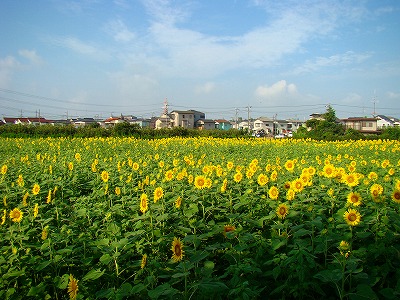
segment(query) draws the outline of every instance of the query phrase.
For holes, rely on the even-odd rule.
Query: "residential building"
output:
[[[44,119],[46,118],[40,117],[35,117],[31,118],[27,117],[19,117],[15,118],[9,117],[5,117],[4,116],[3,121],[5,124],[13,124],[32,125],[38,125],[51,123],[51,121]]]
[[[200,130],[206,130],[215,129],[215,121],[210,119],[199,119],[196,123],[196,128],[198,128]]]
[[[395,118],[382,115],[378,115],[376,116],[377,120],[377,128],[380,129],[384,129],[388,127],[399,126],[400,126],[400,119]]]
[[[156,119],[155,124],[155,129],[170,128],[172,128],[174,124],[174,119],[173,119],[167,114],[163,114],[158,118]]]
[[[215,128],[217,129],[224,130],[228,130],[232,128],[232,126],[231,122],[224,119],[218,119],[214,121],[215,123]]]
[[[184,111],[177,111],[175,110],[170,113],[171,118],[173,121],[173,126],[176,127],[181,127],[185,128],[192,129],[195,127],[195,115],[194,111],[190,110]]]
[[[358,117],[351,117],[346,119],[342,119],[341,122],[345,127],[345,129],[349,129],[350,128],[358,131],[362,133],[376,133],[378,132],[377,123],[378,118]]]

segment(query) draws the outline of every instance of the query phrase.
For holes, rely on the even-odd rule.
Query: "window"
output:
[[[185,115],[182,115],[182,118],[185,118]]]
[[[259,123],[255,123],[255,127],[261,127],[261,124]]]
[[[373,123],[371,122],[369,122],[368,125],[368,127],[373,127]]]
[[[362,127],[367,127],[367,126],[366,122],[362,122]]]

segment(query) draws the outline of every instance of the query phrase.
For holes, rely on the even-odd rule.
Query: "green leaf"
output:
[[[152,299],[157,299],[161,296],[170,296],[170,297],[177,294],[178,292],[179,291],[175,289],[170,286],[170,284],[166,283],[165,283],[148,292],[148,296]]]
[[[101,271],[98,269],[94,269],[90,271],[82,278],[82,281],[94,280],[99,278],[100,277],[104,274],[105,270]]]
[[[177,278],[184,277],[190,274],[189,272],[179,272],[181,273],[176,273],[172,275],[172,278]]]
[[[276,280],[281,273],[281,268],[280,266],[276,266],[272,271],[273,276],[275,280]]]
[[[61,277],[59,277],[57,276],[54,280],[55,285],[60,289],[66,289],[68,285],[69,279],[69,274],[65,274]]]
[[[44,283],[43,282],[38,285],[39,286],[31,287],[29,290],[27,296],[35,296],[39,294],[44,291],[46,287]]]
[[[107,265],[112,259],[112,257],[107,253],[103,255],[100,258],[100,262],[105,265]]]
[[[395,293],[394,295],[394,290],[391,288],[385,288],[379,291],[379,292],[384,298],[389,299],[395,299],[396,297]]]
[[[342,275],[342,271],[338,269],[333,269],[335,270],[325,270],[321,271],[315,275],[314,274],[314,278],[316,278],[322,281],[323,282],[337,282],[342,279],[343,273]]]

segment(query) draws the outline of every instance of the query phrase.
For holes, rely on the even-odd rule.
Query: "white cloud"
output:
[[[4,58],[0,58],[0,86],[4,87],[9,85],[10,81],[11,81],[11,77],[14,71],[21,67],[21,64],[12,56],[8,56]]]
[[[85,55],[98,60],[103,60],[109,58],[109,54],[103,50],[99,49],[101,48],[93,45],[82,41],[74,37],[62,37],[60,38],[51,39],[55,44],[69,49],[77,53]]]
[[[260,97],[269,99],[270,98],[276,98],[281,97],[292,96],[297,94],[297,88],[294,83],[288,84],[285,80],[281,80],[269,86],[268,85],[262,86],[258,86],[255,91],[255,93],[256,97]]]
[[[24,49],[18,51],[19,55],[27,59],[31,63],[35,65],[38,65],[43,63],[43,62],[42,58],[38,55],[37,54],[35,50],[28,50]]]
[[[313,61],[309,60],[305,62],[302,66],[295,68],[293,72],[295,74],[299,74],[311,72],[315,71],[319,69],[327,67],[344,66],[355,64],[359,64],[370,58],[373,55],[370,53],[356,53],[352,51],[348,51],[342,54],[337,54],[327,57],[318,57]]]
[[[214,82],[208,82],[204,84],[196,87],[195,91],[199,94],[208,94],[212,92],[215,88],[216,86]]]
[[[115,41],[120,42],[128,42],[132,41],[135,37],[135,33],[129,30],[128,28],[123,21],[119,20],[113,20],[115,21],[110,21],[106,26],[106,27],[105,31],[112,35]]]
[[[391,92],[391,91],[387,93],[387,96],[391,99],[400,99],[400,93]]]

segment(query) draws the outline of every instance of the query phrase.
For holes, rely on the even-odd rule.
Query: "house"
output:
[[[254,122],[254,120],[250,119],[252,120],[243,120],[237,124],[237,129],[242,130],[251,130],[249,131],[253,130]]]
[[[99,121],[98,121],[93,118],[89,118],[85,117],[86,118],[80,118],[72,120],[72,124],[73,123],[75,127],[84,127],[84,126],[96,123],[99,123]]]
[[[299,120],[295,119],[279,120],[266,117],[258,117],[254,122],[253,131],[258,132],[261,130],[267,134],[271,134],[276,135],[278,134],[287,135],[291,134],[293,132],[298,131],[296,130],[304,124]]]
[[[215,129],[215,121],[210,119],[201,119],[196,122],[196,128],[198,128],[200,130],[206,130]]]
[[[173,126],[176,127],[180,127],[192,129],[195,127],[195,115],[194,111],[190,110],[184,111],[177,111],[175,110],[170,113],[171,118],[173,121]]]
[[[387,127],[400,126],[400,119],[395,118],[382,115],[378,115],[376,116],[377,120],[377,128],[380,129],[384,129]]]
[[[167,114],[163,114],[158,118],[156,119],[155,124],[155,129],[170,128],[172,128],[174,124],[174,119],[173,119]]]
[[[261,130],[267,134],[272,134],[270,133],[274,132],[274,122],[276,122],[272,119],[267,117],[258,117],[253,123],[253,131],[257,132],[261,131]]]
[[[378,132],[377,123],[378,118],[358,117],[351,117],[349,118],[340,120],[342,121],[340,122],[344,125],[345,129],[349,129],[350,128],[358,131],[362,133],[376,133]]]
[[[218,120],[214,120],[215,124],[215,128],[217,129],[224,130],[228,130],[232,128],[232,126],[231,122],[224,119],[216,119]]]
[[[46,124],[51,123],[51,121],[44,119],[46,118],[40,117],[32,117],[34,118],[24,117],[15,118],[9,117],[5,117],[4,116],[3,121],[5,124],[14,124],[31,125],[35,125]]]

